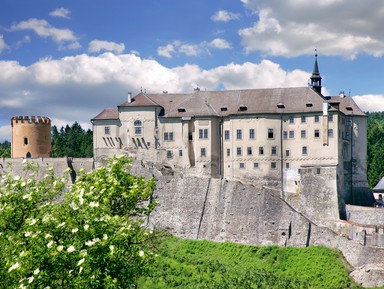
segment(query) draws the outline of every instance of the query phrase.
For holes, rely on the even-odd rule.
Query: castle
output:
[[[334,209],[330,219],[345,218],[345,204],[373,203],[371,196],[367,197],[366,162],[366,142],[367,118],[351,97],[346,96],[342,93],[337,96],[325,96],[321,94],[322,85],[316,57],[309,87],[238,90],[226,91],[203,91],[197,88],[193,93],[173,94],[165,92],[158,94],[140,93],[134,97],[129,93],[127,101],[119,105],[114,109],[105,109],[92,119],[94,138],[94,156],[96,160],[123,153],[140,160],[149,160],[169,166],[174,169],[193,171],[197,175],[262,184],[279,189],[282,198],[287,199],[298,194],[302,189],[301,180],[304,173],[312,172],[316,175],[332,175],[327,184],[330,190],[336,192],[337,199],[333,199]]]

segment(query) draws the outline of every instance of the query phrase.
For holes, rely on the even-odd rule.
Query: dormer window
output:
[[[247,111],[247,106],[245,105],[240,105],[239,110],[240,111]]]
[[[306,103],[306,107],[313,107],[313,103]]]
[[[226,107],[221,107],[221,111],[227,111],[229,109]]]
[[[285,107],[286,106],[282,103],[278,103],[277,106],[278,109],[284,109]]]
[[[349,111],[352,111],[354,109],[350,106],[348,106],[345,108]]]
[[[183,107],[179,107],[178,110],[178,112],[186,112],[186,109]]]

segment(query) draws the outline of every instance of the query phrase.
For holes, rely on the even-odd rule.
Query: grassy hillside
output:
[[[362,288],[352,281],[348,274],[348,270],[344,265],[342,255],[337,251],[322,247],[294,248],[283,248],[276,246],[263,246],[259,247],[229,243],[216,243],[208,241],[200,241],[184,240],[173,237],[168,237],[160,244],[157,260],[152,266],[149,276],[141,279],[138,288],[249,288],[264,288],[268,289],[295,288],[325,288],[329,289],[336,288]]]

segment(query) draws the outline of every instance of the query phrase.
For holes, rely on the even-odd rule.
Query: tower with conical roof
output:
[[[310,81],[311,81],[310,85],[312,88],[314,90],[321,95],[321,91],[322,87],[321,83],[322,77],[320,76],[317,59],[317,50],[314,51],[316,51],[315,58],[315,62],[313,72],[311,78],[310,76]]]

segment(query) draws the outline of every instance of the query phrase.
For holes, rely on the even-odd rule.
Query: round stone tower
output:
[[[11,154],[12,158],[26,158],[45,157],[49,157],[51,152],[51,121],[48,117],[32,116],[31,117],[27,116],[18,116],[11,119],[12,134],[11,145]]]

